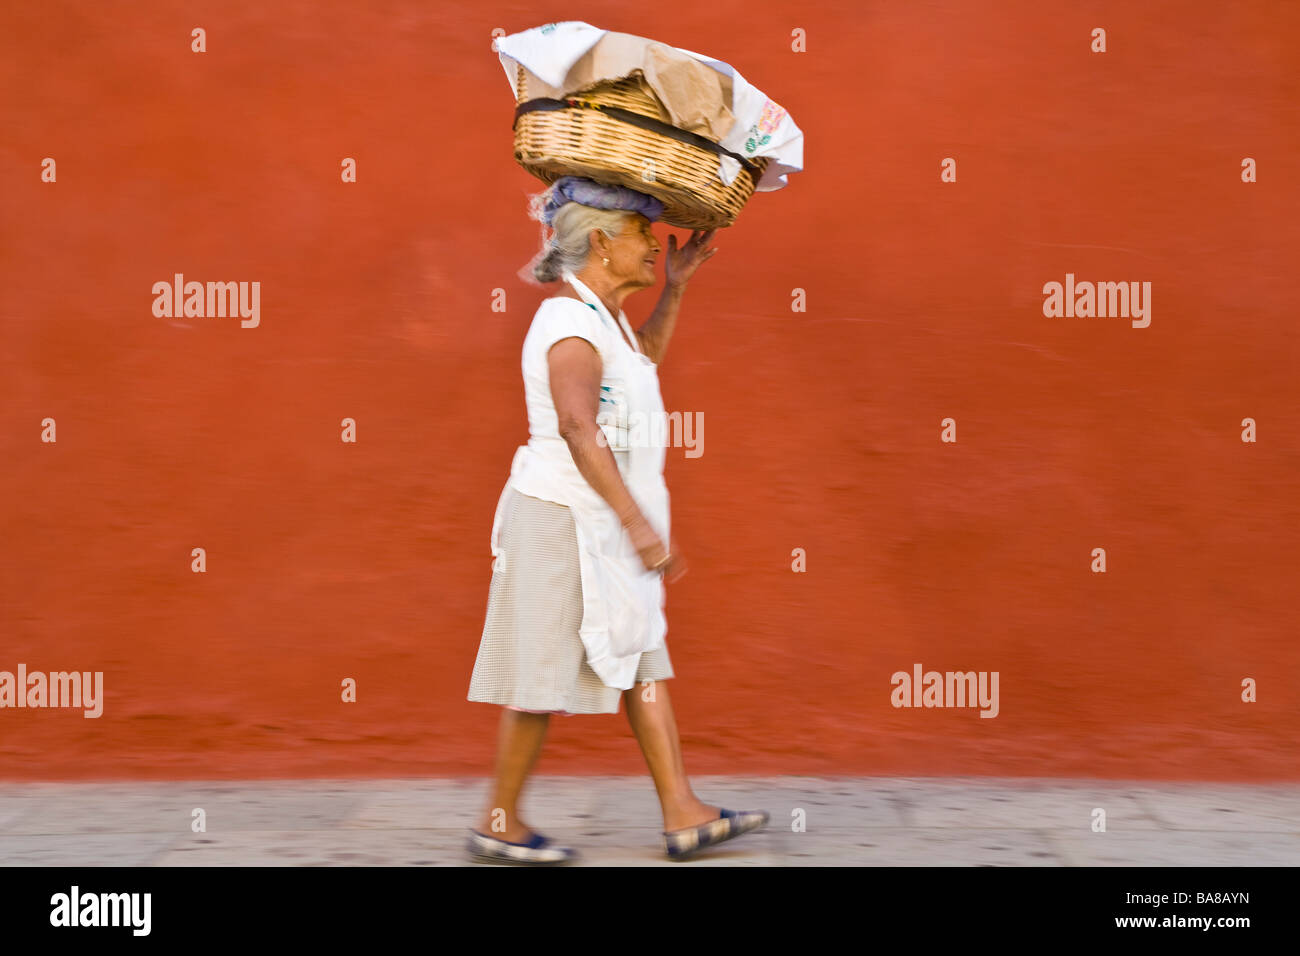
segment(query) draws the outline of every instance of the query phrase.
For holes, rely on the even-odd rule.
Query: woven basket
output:
[[[637,116],[648,118],[651,126],[671,123],[666,110],[638,73],[618,80],[602,82],[559,101],[546,100],[547,108],[517,113],[514,132],[514,156],[524,169],[548,184],[567,174],[625,186],[653,196],[665,204],[661,221],[681,228],[708,229],[730,226],[751,195],[769,160],[765,157],[746,159],[730,186],[719,179],[719,155],[710,148],[673,138],[664,132],[633,125]],[[520,65],[517,70],[517,105],[528,103],[528,72]],[[680,130],[670,131],[699,143],[707,141]],[[608,108],[637,115],[620,118]]]

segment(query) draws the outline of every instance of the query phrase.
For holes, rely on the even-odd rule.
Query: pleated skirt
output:
[[[589,666],[579,632],[583,614],[583,597],[576,530],[570,508],[529,496],[507,488],[498,541],[504,559],[497,562],[491,581],[485,622],[467,699],[528,711],[573,714],[618,713],[622,691],[606,686]],[[636,674],[636,682],[664,680],[674,676],[666,647],[641,655]]]

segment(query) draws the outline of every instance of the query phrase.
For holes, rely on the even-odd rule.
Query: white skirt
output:
[[[584,610],[576,528],[569,508],[506,489],[498,546],[506,558],[493,573],[485,623],[467,700],[497,704],[521,710],[573,714],[618,713],[622,691],[605,685],[589,666],[579,632]],[[644,681],[664,680],[674,676],[666,647],[640,655],[634,690]]]

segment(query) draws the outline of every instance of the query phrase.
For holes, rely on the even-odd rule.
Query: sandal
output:
[[[528,841],[521,843],[512,843],[482,834],[471,829],[467,847],[470,857],[477,861],[499,863],[531,865],[562,865],[576,861],[579,857],[575,849],[556,845],[548,838],[534,832]]]
[[[699,826],[663,833],[663,839],[668,858],[675,860],[686,859],[703,849],[725,842],[764,825],[769,821],[769,814],[764,811],[736,811],[720,808],[720,817]]]

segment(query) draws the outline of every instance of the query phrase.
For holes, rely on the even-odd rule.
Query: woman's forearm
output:
[[[560,427],[560,432],[566,443],[581,475],[616,513],[625,528],[645,519],[639,507],[623,481],[612,451],[603,439],[603,433],[595,421],[583,421]]]
[[[658,364],[662,361],[676,324],[685,288],[685,284],[666,284],[653,313],[637,332],[640,339],[643,350],[652,361]]]

